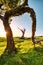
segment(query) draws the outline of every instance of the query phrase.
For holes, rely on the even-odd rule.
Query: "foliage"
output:
[[[2,2],[4,6],[5,4],[5,6],[10,8],[14,8],[20,5],[21,1],[22,0],[0,0],[1,4]]]

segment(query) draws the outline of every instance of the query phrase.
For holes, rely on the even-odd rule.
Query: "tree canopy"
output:
[[[0,4],[1,3],[7,7],[8,9],[8,7],[11,8],[15,8],[19,6],[22,1],[25,1],[23,0],[0,0]]]
[[[29,13],[32,20],[32,41],[35,45],[34,34],[35,36],[36,26],[36,15],[34,9],[29,7],[28,4],[28,0],[23,0],[24,2],[23,4],[22,1],[20,0],[0,0],[0,2],[4,5],[6,5],[4,6],[8,8],[6,10],[5,8],[5,13],[4,16],[0,15],[0,18],[3,22],[4,27],[5,31],[6,33],[7,31],[6,35],[7,41],[7,49],[8,49],[12,50],[16,52],[16,50],[13,38],[12,31],[10,27],[9,22],[10,17],[14,16],[18,16],[23,14],[27,12],[28,13]],[[4,9],[3,8],[2,12],[4,10]],[[20,4],[22,3],[22,5]]]

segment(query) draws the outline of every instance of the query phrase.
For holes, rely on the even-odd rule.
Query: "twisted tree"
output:
[[[23,30],[18,27],[18,28],[22,33],[22,34],[21,38],[24,39],[24,37],[26,29]]]
[[[4,28],[6,33],[7,43],[6,50],[9,50],[13,52],[13,51],[16,52],[16,49],[15,44],[13,40],[12,30],[11,29],[9,23],[9,18],[13,16],[15,16],[13,17],[21,15],[27,12],[28,13],[29,13],[32,20],[32,41],[34,44],[34,37],[36,29],[36,16],[34,11],[32,7],[31,9],[28,5],[27,6],[28,0],[27,1],[26,3],[26,0],[23,1],[25,2],[21,5],[20,6],[20,0],[15,1],[17,0],[0,0],[3,4],[8,6],[9,7],[5,12],[4,16],[3,17],[0,13],[0,18],[3,22]],[[14,5],[12,5],[13,2]],[[19,2],[19,5],[16,4],[18,4]],[[10,4],[9,5],[9,3],[10,3]],[[24,4],[25,4],[25,5],[24,6]],[[16,7],[15,8],[15,6],[16,6]],[[27,21],[27,23],[28,23],[28,22]]]

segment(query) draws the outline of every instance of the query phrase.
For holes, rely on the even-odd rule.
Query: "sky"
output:
[[[12,18],[12,22],[11,22],[10,26],[12,30],[13,36],[15,37],[19,36],[17,37],[21,36],[20,37],[22,36],[22,32],[18,29],[18,27],[23,30],[25,28],[26,29],[25,36],[26,37],[31,37],[32,33],[31,29],[32,31],[32,21],[28,13],[26,13],[22,15],[17,17],[17,16]],[[43,36],[43,28],[42,30],[43,26],[43,0],[29,0],[28,3],[31,8],[33,8],[36,14],[36,18],[37,22],[35,23],[37,23],[36,27],[36,31],[35,36]],[[0,37],[6,37],[5,33],[6,35],[6,33],[4,29],[4,27],[2,21],[0,19]]]

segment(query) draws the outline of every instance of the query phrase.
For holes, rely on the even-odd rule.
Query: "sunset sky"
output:
[[[17,36],[15,37],[19,36],[23,35],[22,34],[20,30],[19,31],[18,26],[20,29],[24,29],[25,28],[26,29],[25,36],[26,37],[31,37],[32,31],[31,32],[32,26],[32,21],[29,15],[29,14],[26,13],[21,16],[15,17],[12,18],[12,23],[10,24],[13,34],[13,36]],[[29,2],[28,2],[30,7],[33,8],[36,13],[37,23],[36,34],[34,34],[39,36],[43,35],[43,0],[29,0]],[[5,37],[6,35],[4,34],[6,34],[4,30],[4,27],[2,21],[0,19],[0,37]]]

